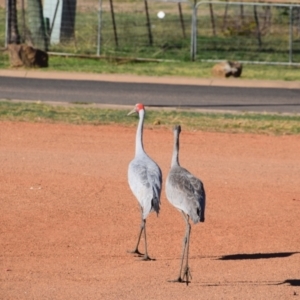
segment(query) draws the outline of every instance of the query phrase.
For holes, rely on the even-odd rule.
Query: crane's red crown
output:
[[[142,103],[138,103],[135,105],[135,109],[137,113],[141,110],[145,109],[143,104]]]
[[[134,109],[130,111],[127,115],[130,115],[135,113],[139,114],[139,112],[144,110],[145,109],[143,104],[139,103],[137,103],[134,108]]]

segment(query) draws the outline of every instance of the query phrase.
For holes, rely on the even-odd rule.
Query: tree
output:
[[[27,5],[28,5],[27,9],[28,13],[28,25],[32,42],[34,47],[42,50],[47,51],[48,49],[48,40],[47,38],[45,24],[43,15],[42,2],[41,0],[27,0]]]
[[[7,46],[10,59],[10,65],[13,67],[48,67],[48,55],[45,51],[47,43],[46,38],[45,31],[43,30],[42,38],[32,39],[33,41],[38,43],[33,45],[42,49],[36,49],[30,46],[23,43],[21,45],[21,39],[18,28],[17,13],[17,0],[6,0],[7,14]],[[39,21],[36,25],[31,27],[34,28],[33,33],[35,34],[40,31],[35,29],[44,28]],[[39,43],[38,44],[42,39],[43,43]],[[23,28],[25,25],[24,21]],[[34,38],[37,36],[33,35]],[[43,25],[43,19],[42,22]]]
[[[17,13],[17,7],[16,0],[6,0],[6,4],[8,12],[7,29],[7,44],[13,44],[11,43],[20,44],[20,40],[21,40],[18,28]]]

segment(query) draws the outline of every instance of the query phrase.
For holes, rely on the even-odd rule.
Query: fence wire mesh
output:
[[[6,29],[6,12],[4,4],[1,6],[0,4],[0,47],[5,47]]]
[[[282,6],[278,4],[274,5],[268,4],[263,5],[256,3],[240,3],[211,2],[198,5],[197,15],[196,50],[197,59],[208,60],[215,60],[233,59],[243,61],[267,63],[278,63],[282,62],[289,63],[300,63],[300,6],[286,5]]]
[[[129,56],[147,58],[174,59],[189,59],[190,43],[191,7],[189,3],[184,3],[152,1],[137,1],[127,0],[123,1],[103,0],[86,1],[80,0],[44,0],[43,5],[44,24],[48,42],[48,51],[78,54],[95,55]],[[20,3],[18,3],[18,24],[22,42],[30,42],[34,41],[29,25],[29,21],[33,14],[30,10],[27,1],[23,12]],[[1,8],[0,15],[4,15],[1,20],[2,28],[2,35],[5,31],[5,10]],[[5,44],[3,35],[0,43]]]
[[[44,0],[42,8],[43,20],[42,24],[39,19],[39,13],[31,11],[37,8],[29,1],[17,1],[18,30],[23,42],[35,45],[37,39],[44,38],[38,35],[40,31],[46,35],[46,50],[53,53],[65,53],[85,55],[126,56],[151,59],[200,60],[238,60],[250,62],[288,64],[300,64],[300,6],[296,4],[282,6],[281,4],[254,3],[212,2],[198,2],[194,12],[197,18],[193,19],[193,9],[194,1],[156,0]],[[7,16],[4,0],[0,0],[0,45],[5,48],[7,41]]]

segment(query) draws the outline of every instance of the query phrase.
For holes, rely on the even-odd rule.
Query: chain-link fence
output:
[[[240,2],[201,1],[197,4],[195,10],[194,26],[196,29],[194,33],[193,58],[204,60],[217,60],[232,59],[248,62],[266,63],[270,64],[273,63],[300,64],[300,6],[293,4],[247,3]]]
[[[1,6],[0,4],[0,47],[4,48],[5,47],[6,31],[6,12],[5,7],[3,2]]]
[[[66,53],[82,55],[127,56],[139,58],[187,60],[237,60],[247,62],[289,64],[300,64],[300,5],[294,4],[280,4],[214,1],[202,1],[197,3],[187,0],[56,0],[44,0],[42,8],[43,22],[38,21],[40,14],[31,12],[36,6],[29,5],[29,0],[17,2],[18,27],[21,41],[35,45],[37,37],[33,35],[45,33],[47,51],[54,53]],[[0,46],[5,47],[7,42],[7,15],[5,6],[0,4]],[[34,30],[34,22],[40,26],[39,30]]]
[[[166,59],[190,59],[191,6],[186,0],[180,0],[182,2],[141,0],[137,1],[129,0],[122,1],[114,0],[44,0],[43,5],[44,24],[48,42],[48,51],[58,53],[68,53],[88,55],[130,56],[134,57]],[[23,12],[21,5],[18,5],[18,23],[21,40],[31,43],[34,39],[28,23],[30,13],[27,1]],[[0,13],[4,16],[1,20],[2,30],[0,42],[4,45],[5,13],[2,9]]]

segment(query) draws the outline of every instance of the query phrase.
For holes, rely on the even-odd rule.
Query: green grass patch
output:
[[[234,133],[248,133],[277,135],[300,134],[300,116],[296,115],[281,115],[261,114],[243,113],[239,114],[229,113],[207,113],[178,110],[150,109],[150,107],[147,111],[145,127],[168,128],[176,124],[180,124],[188,130],[195,130]],[[137,124],[138,116],[126,116],[129,110],[121,109],[110,109],[100,108],[92,104],[88,105],[51,105],[39,102],[35,103],[4,101],[0,101],[0,121],[16,121],[37,122],[60,123],[76,124],[80,125],[85,124],[96,125],[117,124],[127,126],[133,126]]]
[[[177,61],[171,62],[137,62],[109,60],[88,59],[80,58],[51,56],[49,62],[49,68],[39,69],[44,72],[53,71],[78,72],[101,74],[132,74],[148,76],[172,76],[200,78],[212,78],[211,69],[215,63],[203,62],[181,62]],[[252,65],[248,64],[243,67],[243,72],[240,80],[247,79],[276,80],[295,81],[300,80],[300,66],[266,65]],[[7,59],[2,56],[0,51],[0,69],[9,69],[8,57]]]
[[[212,78],[211,70],[215,63],[205,62],[178,61],[168,62],[144,62],[116,61],[70,58],[56,57],[54,56],[50,58],[49,68],[42,70],[78,72],[77,71],[90,73],[115,74],[132,74],[148,76],[176,76],[183,77],[206,78]],[[278,80],[293,81],[300,80],[300,66],[270,65],[254,65],[248,64],[243,66],[243,71],[241,80],[246,79]]]

